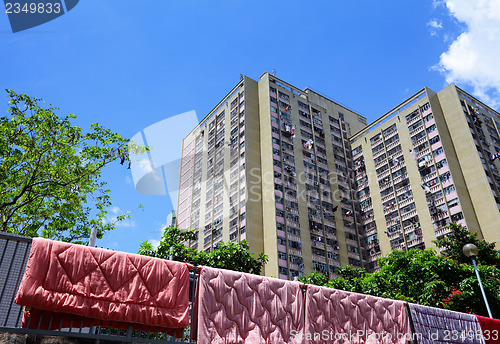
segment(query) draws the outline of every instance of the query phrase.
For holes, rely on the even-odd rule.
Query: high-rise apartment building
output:
[[[245,76],[219,103],[183,141],[177,224],[179,228],[194,228],[198,230],[198,241],[193,244],[200,250],[210,250],[221,241],[238,241],[246,238],[252,252],[264,252],[270,259],[263,272],[267,275],[288,279],[315,270],[331,274],[337,266],[347,265],[362,266],[361,240],[356,228],[356,211],[352,195],[354,188],[349,137],[366,126],[366,119],[309,89],[301,90],[266,73],[257,82]]]
[[[479,233],[479,237],[491,242],[500,240],[500,171],[500,133],[500,114],[455,86],[451,85],[437,93],[425,88],[356,134],[351,139],[353,164],[355,168],[357,186],[356,195],[360,209],[359,220],[365,243],[368,269],[376,268],[376,258],[395,250],[436,247],[431,241],[444,237],[449,230],[445,227],[450,221],[455,221],[467,227],[469,231]]]
[[[263,252],[269,256],[269,262],[265,267],[265,275],[288,279],[316,270],[329,275],[342,265],[363,266],[370,270],[376,269],[376,258],[393,250],[434,247],[432,241],[445,235],[449,221],[456,221],[488,241],[499,241],[500,233],[495,227],[500,223],[500,115],[452,84],[437,94],[426,87],[368,126],[365,118],[310,89],[301,90],[265,72],[257,82],[245,76],[191,132],[183,141],[179,195],[177,211],[177,226],[181,228],[196,228],[199,240],[190,244],[201,250],[211,251],[220,241],[249,241],[251,252]]]

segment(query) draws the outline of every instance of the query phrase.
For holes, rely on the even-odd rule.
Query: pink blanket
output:
[[[197,323],[197,344],[220,343],[246,343],[250,344],[267,343],[303,343],[300,338],[302,334],[304,317],[303,298],[300,284],[296,282],[285,281],[277,279],[213,268],[203,267],[199,277],[197,299],[195,308],[198,314],[194,318]]]
[[[306,312],[304,334],[305,343],[397,343],[406,344],[411,335],[407,313],[403,302],[386,299],[328,288],[309,285],[306,294]]]
[[[182,328],[189,324],[188,311],[189,299],[189,273],[187,264],[120,252],[112,251],[38,238],[34,238],[26,270],[15,302],[21,305],[34,307],[40,310],[70,313],[82,316],[105,320],[120,321],[170,328]]]

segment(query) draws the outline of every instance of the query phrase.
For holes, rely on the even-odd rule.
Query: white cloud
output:
[[[500,65],[498,61],[500,54],[500,0],[451,0],[446,2],[446,6],[453,17],[466,25],[466,30],[452,42],[447,51],[441,54],[439,63],[435,68],[443,73],[447,83],[455,82],[459,86],[468,85],[472,86],[473,94],[490,106],[498,108],[500,104]]]
[[[160,241],[155,239],[149,239],[149,242],[154,246],[152,247],[156,250],[158,247],[160,243]]]
[[[431,19],[426,25],[430,27],[431,36],[435,36],[437,35],[437,31],[443,28],[442,22],[437,20],[438,19]]]
[[[429,26],[434,29],[442,29],[442,22],[437,20],[438,19],[433,19],[427,23],[427,26]]]
[[[127,218],[121,221],[117,221],[117,217],[120,216],[127,214],[127,212],[123,211],[120,207],[114,206],[108,211],[108,215],[104,221],[105,224],[110,223],[115,223],[115,227],[135,227],[135,223],[136,222],[131,219],[127,219]]]

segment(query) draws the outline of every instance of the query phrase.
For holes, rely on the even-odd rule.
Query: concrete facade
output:
[[[236,241],[247,239],[252,252],[263,252],[269,256],[269,262],[265,268],[264,275],[289,279],[316,270],[327,274],[333,273],[336,267],[347,264],[363,266],[359,236],[356,227],[356,212],[352,197],[353,182],[351,170],[349,136],[367,125],[365,118],[309,89],[301,90],[265,72],[258,82],[245,76],[183,141],[177,225],[181,228],[194,228],[198,230],[198,241],[191,244],[199,249],[209,251],[221,241]]]
[[[353,150],[353,163],[356,168],[357,196],[360,207],[361,226],[365,237],[367,263],[369,269],[376,269],[376,258],[395,250],[435,247],[433,241],[441,238],[448,233],[447,224],[453,220],[490,242],[498,241],[500,233],[496,227],[500,224],[499,171],[499,160],[489,157],[500,150],[499,132],[500,118],[499,114],[455,86],[451,85],[437,93],[424,88],[351,138]]]
[[[433,241],[446,235],[448,222],[455,220],[488,241],[498,241],[500,218],[500,156],[500,114],[453,85],[437,93],[425,87],[368,126],[365,118],[310,89],[302,90],[265,72],[257,82],[245,76],[217,105],[183,141],[177,226],[181,228],[196,228],[199,240],[190,244],[201,250],[211,251],[220,241],[248,240],[251,252],[263,252],[270,257],[263,274],[289,280],[315,270],[330,276],[341,265],[363,266],[370,270],[376,269],[376,258],[395,250],[435,247]]]

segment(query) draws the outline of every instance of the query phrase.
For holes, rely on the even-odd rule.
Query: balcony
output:
[[[386,177],[390,174],[390,170],[388,168],[387,170],[377,175],[377,177],[379,181]]]
[[[363,153],[364,152],[361,151],[357,152],[354,156],[353,154],[352,160],[355,160],[363,155]]]
[[[398,129],[394,129],[388,133],[385,133],[385,135],[383,135],[385,141],[389,140],[392,137],[399,132],[396,130]]]
[[[410,137],[413,136],[424,129],[423,126],[423,124],[420,125],[420,126],[416,128],[411,131],[410,131],[409,135]]]
[[[383,148],[380,149],[376,152],[373,153],[373,159],[375,159],[384,153],[385,153],[385,149]]]
[[[384,203],[392,199],[393,201],[394,199],[394,193],[392,192],[390,193],[389,194],[382,197],[382,203]]]
[[[382,160],[378,162],[375,164],[375,168],[377,169],[383,165],[385,163],[387,163],[387,159],[382,159]]]
[[[396,193],[398,196],[410,190],[411,190],[411,189],[410,185],[407,185],[403,187],[397,190],[396,189]]]
[[[428,140],[427,139],[427,138],[424,134],[424,136],[415,141],[412,142],[412,143],[414,147],[418,146]]]
[[[372,148],[377,146],[378,144],[382,143],[382,135],[380,135],[376,141],[372,142],[371,141],[371,146]]]
[[[433,171],[435,172],[432,172],[422,178],[422,182],[426,183],[427,182],[433,179],[438,175],[437,171]]]
[[[396,146],[400,143],[400,142],[399,138],[398,140],[396,140],[392,142],[386,146],[386,150],[388,151]]]
[[[421,119],[421,116],[417,115],[409,121],[407,123],[408,127],[417,122]]]
[[[411,197],[413,196],[409,197],[401,201],[399,201],[399,207],[403,207],[408,204],[412,202],[413,201],[413,197]]]
[[[401,218],[403,221],[408,219],[416,215],[417,215],[417,211],[418,210],[414,209],[410,211],[409,211],[402,215],[401,214]]]

